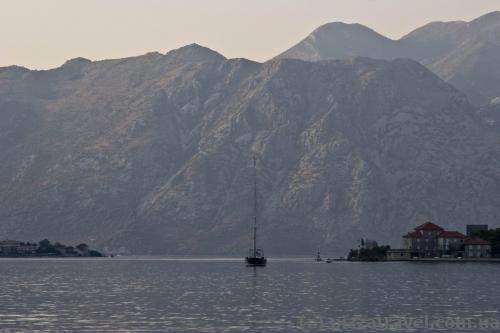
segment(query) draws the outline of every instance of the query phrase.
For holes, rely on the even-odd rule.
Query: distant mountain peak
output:
[[[0,67],[0,72],[8,72],[6,71],[13,72],[27,72],[31,71],[27,68],[23,66],[14,65],[10,65],[12,66]]]
[[[185,62],[194,62],[219,61],[223,61],[227,59],[224,56],[217,52],[209,48],[200,45],[196,43],[193,43],[168,52],[164,55],[169,59],[176,61]]]
[[[315,35],[316,34],[325,32],[330,33],[333,31],[340,32],[347,32],[345,31],[356,33],[362,33],[372,35],[377,35],[383,38],[387,38],[368,27],[358,23],[347,23],[336,21],[337,22],[332,22],[322,25],[313,31],[311,35]]]
[[[294,58],[312,61],[324,59],[341,59],[359,56],[366,56],[365,49],[370,49],[374,58],[386,59],[387,50],[391,48],[392,40],[363,25],[356,23],[352,24],[340,22],[331,22],[323,25],[314,30],[310,35],[290,49],[279,55],[278,58]]]
[[[474,20],[470,22],[471,25],[475,25],[481,27],[488,27],[492,26],[495,27],[499,27],[500,25],[500,11],[495,11],[491,12],[481,16]]]
[[[491,20],[500,20],[500,11],[495,11],[488,13],[481,16],[474,20],[474,21]]]
[[[74,66],[78,66],[88,64],[92,62],[92,61],[86,58],[81,57],[78,57],[67,60],[63,65],[63,67]]]
[[[324,30],[329,29],[346,29],[360,27],[368,28],[358,23],[347,23],[340,21],[336,21],[334,22],[330,22],[322,25],[317,28],[313,31],[313,33]]]
[[[470,101],[476,105],[484,105],[500,94],[500,71],[496,65],[500,56],[500,11],[494,11],[469,22],[464,21],[432,22],[414,30],[398,40],[392,40],[361,24],[349,24],[341,22],[335,22],[322,25],[316,29],[304,39],[276,57],[281,58],[290,58],[314,61],[337,59],[346,59],[356,57],[368,57],[377,59],[390,60],[398,58],[410,58],[417,61],[426,66],[443,79],[465,93]]]

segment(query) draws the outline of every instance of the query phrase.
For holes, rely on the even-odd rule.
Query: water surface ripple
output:
[[[498,332],[500,319],[500,264],[474,263],[356,263],[340,262],[329,264],[302,259],[271,259],[266,268],[247,268],[240,259],[148,258],[122,258],[109,259],[0,259],[0,333],[21,332],[347,332],[421,332],[442,331]],[[458,326],[461,319],[467,325]]]

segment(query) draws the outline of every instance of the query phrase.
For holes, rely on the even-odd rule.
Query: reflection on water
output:
[[[117,258],[113,259],[59,259],[36,260],[0,259],[0,332],[16,331],[123,332],[309,332],[354,331],[432,331],[442,327],[420,327],[416,325],[384,327],[380,324],[395,323],[401,319],[424,318],[429,326],[437,319],[468,319],[470,323],[500,320],[500,264],[450,263],[431,264],[407,263],[318,263],[308,260],[270,260],[267,267],[246,267],[242,260],[220,259],[206,259]],[[358,320],[357,324],[349,328],[338,326]],[[482,332],[499,331],[492,326]],[[453,332],[459,331],[456,327],[442,330]]]

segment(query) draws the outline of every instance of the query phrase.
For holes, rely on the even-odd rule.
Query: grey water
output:
[[[121,257],[101,259],[0,259],[0,333],[21,332],[349,332],[409,332],[446,331],[495,332],[500,330],[500,264],[474,263],[416,263],[406,262],[364,263],[336,262],[329,264],[315,262],[311,259],[270,259],[266,268],[245,267],[242,259],[202,258]]]

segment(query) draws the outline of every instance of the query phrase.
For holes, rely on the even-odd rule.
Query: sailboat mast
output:
[[[257,179],[256,162],[256,158],[257,157],[253,156],[254,168],[254,229],[253,242],[253,246],[254,258],[257,254],[257,204]]]

